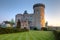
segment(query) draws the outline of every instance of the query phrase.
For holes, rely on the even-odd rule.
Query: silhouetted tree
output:
[[[45,24],[46,28],[48,26],[48,22],[46,22]]]
[[[21,23],[19,19],[18,18],[17,27],[18,28],[22,27],[21,26]]]

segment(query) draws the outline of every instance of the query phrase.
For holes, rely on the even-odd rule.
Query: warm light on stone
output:
[[[29,27],[36,27],[37,29],[41,30],[42,27],[45,27],[45,19],[44,19],[44,14],[45,12],[44,13],[45,5],[44,4],[40,4],[40,3],[39,4],[35,4],[33,5],[34,13],[33,14],[28,14],[27,11],[24,11],[24,14],[18,14],[16,15],[16,22],[18,21],[18,18],[20,21],[23,21],[23,22],[21,22],[22,25],[21,26],[23,28],[23,27],[26,27],[29,28]],[[26,22],[24,22],[25,20]],[[18,24],[16,23],[16,24]]]

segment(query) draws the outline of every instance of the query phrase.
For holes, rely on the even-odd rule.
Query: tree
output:
[[[45,24],[46,28],[48,26],[48,22],[46,22]]]
[[[21,23],[19,19],[18,18],[17,27],[18,28],[22,27],[21,26]]]
[[[15,22],[14,21],[12,18],[10,22],[11,24],[11,26],[13,26]]]
[[[11,23],[14,23],[14,19],[11,19]]]

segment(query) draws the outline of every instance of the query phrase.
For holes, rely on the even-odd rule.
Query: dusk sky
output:
[[[8,21],[12,19],[16,20],[15,19],[15,15],[19,13],[23,14],[26,9],[28,13],[33,13],[33,5],[37,3],[41,3],[45,4],[45,21],[48,21],[48,25],[55,26],[60,26],[60,0],[0,0],[0,23],[3,21],[9,20]]]

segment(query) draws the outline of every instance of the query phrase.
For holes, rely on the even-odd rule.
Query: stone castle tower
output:
[[[44,11],[45,5],[40,3],[36,4],[33,5],[34,13],[34,21],[35,25],[38,29],[42,29],[40,28],[45,27],[45,22],[44,15]]]
[[[17,14],[15,18],[16,23],[17,25],[18,19],[19,19],[21,23],[21,28],[27,27],[28,29],[33,28],[34,30],[35,27],[40,30],[42,27],[45,27],[45,23],[44,16],[44,11],[45,5],[40,3],[36,4],[33,5],[33,10],[34,10],[33,14],[28,14],[26,10],[24,13],[25,14]]]

